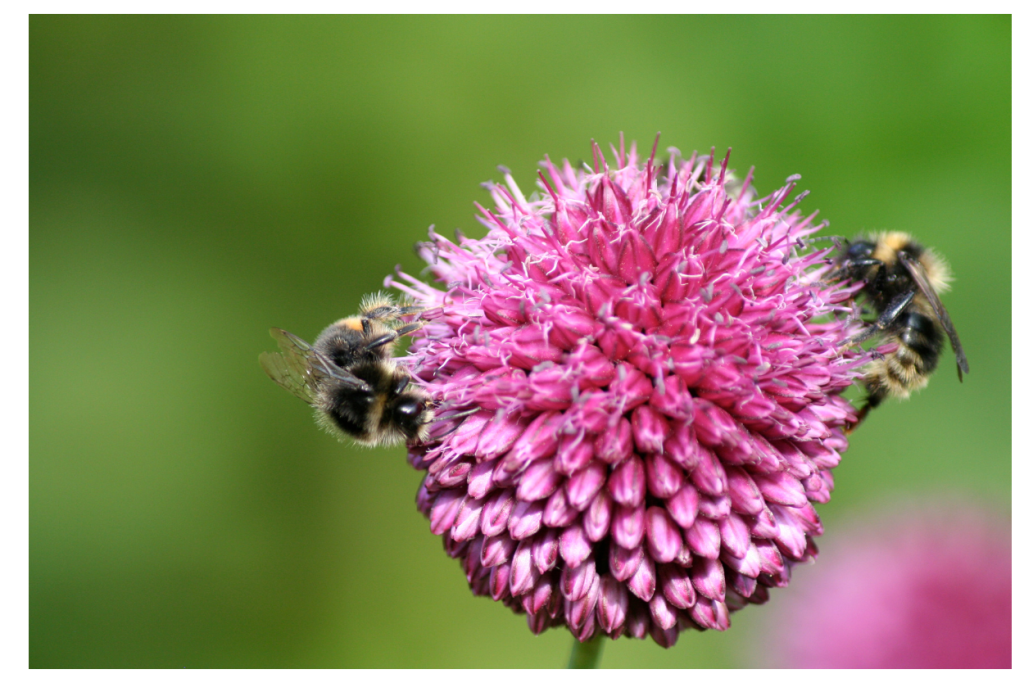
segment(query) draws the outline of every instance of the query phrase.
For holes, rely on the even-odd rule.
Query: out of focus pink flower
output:
[[[793,210],[803,195],[782,207],[798,176],[758,201],[748,179],[740,185],[711,157],[680,158],[675,150],[663,168],[620,146],[610,167],[595,145],[593,170],[542,162],[541,193],[527,200],[509,174],[504,185],[490,185],[495,210],[480,209],[479,219],[489,231],[482,240],[432,236],[421,249],[440,288],[401,273],[392,284],[432,311],[422,337],[413,342],[407,363],[441,405],[430,443],[410,449],[410,463],[427,472],[417,502],[451,557],[460,559],[472,589],[525,614],[534,633],[563,623],[582,641],[601,631],[610,636],[651,637],[670,647],[683,627],[727,629],[731,610],[768,600],[768,588],[788,584],[792,564],[812,559],[821,525],[811,502],[828,502],[833,469],[847,445],[843,427],[854,419],[854,409],[839,395],[865,358],[836,348],[856,327],[831,315],[849,308],[850,288],[822,284],[826,248],[811,251],[802,240],[822,227]]]
[[[878,519],[847,534],[836,533],[816,568],[803,575],[799,594],[795,593],[774,613],[771,625],[777,666],[808,668],[1009,668],[1011,664],[1011,544],[1008,524],[952,502],[948,506]]]

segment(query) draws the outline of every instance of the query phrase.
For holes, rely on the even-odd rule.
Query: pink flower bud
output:
[[[514,597],[532,589],[539,574],[532,566],[531,546],[531,541],[521,541],[511,562],[510,581],[510,592]]]
[[[651,406],[665,416],[688,421],[693,418],[693,400],[684,382],[677,376],[664,377],[662,386],[655,388],[651,395]]]
[[[758,515],[764,507],[764,503],[760,491],[749,475],[742,469],[729,466],[726,470],[729,495],[733,508],[738,512],[749,515]]]
[[[553,528],[548,528],[536,536],[532,544],[531,553],[533,566],[542,574],[549,572],[558,562],[560,532]]]
[[[633,508],[620,505],[616,505],[612,516],[611,531],[612,537],[616,543],[626,548],[634,548],[640,545],[644,535],[645,523],[645,510],[642,506]]]
[[[662,590],[667,601],[676,607],[682,609],[687,609],[695,605],[696,593],[686,570],[675,564],[659,565],[658,572],[658,579],[663,586]]]
[[[637,597],[645,601],[649,601],[655,593],[656,581],[653,562],[649,557],[645,555],[641,559],[636,571],[630,579],[628,583],[629,590]]]
[[[621,582],[625,582],[632,578],[639,566],[644,556],[642,548],[638,547],[631,549],[627,549],[618,544],[614,543],[610,545],[609,560],[609,565],[612,576],[617,580]]]
[[[680,490],[683,482],[683,475],[680,468],[664,456],[659,454],[645,456],[645,477],[647,481],[648,490],[653,496],[664,499],[670,498]]]
[[[703,558],[697,558],[691,571],[691,578],[693,585],[698,593],[712,600],[719,601],[725,601],[725,574],[722,564],[718,560]]]
[[[637,507],[643,502],[646,489],[643,464],[638,456],[634,455],[617,466],[612,472],[608,481],[608,486],[612,499],[619,504],[631,507]]]
[[[666,502],[666,508],[672,516],[676,523],[683,529],[687,529],[692,526],[697,516],[700,496],[696,489],[691,485],[683,481],[680,490]]]
[[[610,525],[613,506],[611,499],[605,491],[601,491],[587,509],[583,521],[584,530],[589,540],[597,542],[604,538],[608,531]]]
[[[533,463],[522,473],[516,491],[518,499],[528,501],[541,500],[551,495],[559,486],[562,477],[554,469],[554,463],[553,458]]]
[[[506,563],[512,556],[518,545],[518,543],[512,539],[505,533],[495,536],[486,537],[483,542],[482,547],[481,564],[486,567],[494,567]]]
[[[659,507],[651,507],[647,509],[646,520],[646,542],[648,554],[658,563],[668,563],[676,559],[682,547],[682,538],[678,527],[665,510]]]
[[[592,462],[594,455],[594,440],[589,436],[578,435],[572,438],[564,438],[555,457],[555,470],[564,475],[571,476]]]
[[[477,457],[484,461],[492,460],[502,455],[510,449],[522,433],[525,427],[520,419],[509,416],[494,416],[481,432],[476,452]]]
[[[765,500],[780,505],[802,506],[807,503],[802,484],[795,478],[783,470],[766,476],[753,476]]]
[[[706,518],[714,520],[718,520],[728,516],[731,510],[731,498],[726,494],[715,497],[701,496],[698,506],[698,513]]]
[[[629,457],[634,450],[631,425],[627,419],[622,418],[613,424],[603,433],[597,437],[594,452],[599,459],[612,464],[620,462]]]
[[[544,504],[539,502],[518,501],[513,508],[508,520],[508,527],[509,535],[515,540],[519,541],[536,533],[541,527]]]
[[[571,507],[568,503],[564,487],[559,487],[557,491],[547,499],[543,512],[543,522],[546,526],[555,527],[565,527],[571,525],[578,515],[578,511]]]
[[[686,542],[692,551],[698,555],[713,559],[718,557],[720,546],[720,535],[717,523],[711,520],[698,516],[691,527],[684,531]]]
[[[466,497],[465,501],[462,506],[451,529],[451,535],[452,539],[458,542],[468,541],[475,537],[479,527],[484,501],[476,498]]]
[[[647,406],[640,406],[633,411],[631,420],[632,424],[634,441],[637,449],[643,452],[663,452],[665,443],[670,431],[668,423],[664,417],[652,408]]]
[[[501,564],[491,569],[488,587],[493,600],[498,601],[504,599],[509,592],[509,588],[511,569],[508,564]]]
[[[625,586],[610,575],[603,575],[600,579],[597,608],[598,621],[603,630],[609,634],[625,624],[629,595]]]
[[[446,490],[438,494],[430,512],[431,532],[437,535],[441,535],[452,527],[466,497],[462,489]]]
[[[581,511],[587,508],[604,486],[606,479],[606,468],[604,464],[594,463],[587,466],[570,477],[566,484],[566,493],[569,504],[574,508]]]
[[[730,514],[718,521],[722,547],[729,553],[738,558],[745,556],[750,546],[750,534],[747,524],[737,514]]]
[[[500,534],[506,530],[508,519],[515,504],[515,500],[511,489],[506,489],[497,494],[492,495],[488,497],[481,516],[481,532],[486,536],[492,536]]]
[[[677,618],[677,613],[676,608],[669,604],[666,598],[660,594],[655,594],[649,602],[650,611],[653,624],[662,629],[669,629],[675,626]]]
[[[559,540],[559,551],[568,568],[575,568],[591,555],[591,545],[578,522],[563,531]]]
[[[578,601],[590,588],[592,583],[596,578],[596,570],[593,560],[588,560],[573,568],[567,568],[562,571],[561,584],[561,592],[568,601]]]

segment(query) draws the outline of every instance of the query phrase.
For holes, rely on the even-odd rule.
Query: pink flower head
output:
[[[674,149],[664,168],[651,159],[644,164],[620,142],[613,169],[594,146],[594,171],[543,161],[542,194],[527,200],[509,174],[504,185],[490,184],[495,210],[479,209],[486,236],[450,241],[434,233],[420,249],[441,289],[402,273],[395,285],[424,306],[441,306],[424,314],[430,321],[410,349],[409,366],[441,404],[430,443],[410,448],[410,463],[427,472],[417,502],[451,557],[460,558],[472,591],[525,613],[534,633],[564,623],[580,641],[601,633],[653,639],[670,647],[684,627],[727,629],[731,610],[768,600],[768,587],[787,585],[792,564],[812,560],[821,524],[810,501],[827,502],[854,409],[839,395],[864,359],[836,348],[854,327],[828,318],[850,298],[849,288],[822,284],[826,249],[810,251],[802,239],[823,227],[793,211],[802,195],[783,208],[797,177],[765,199],[756,200],[749,176],[740,186],[710,157],[680,158]]]
[[[1008,527],[981,512],[951,501],[949,507],[891,517],[847,535],[838,535],[828,548],[829,558],[801,584],[801,596],[781,605],[772,626],[776,663],[788,667],[815,668],[1011,668],[1011,543]]]

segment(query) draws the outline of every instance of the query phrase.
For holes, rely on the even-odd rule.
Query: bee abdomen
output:
[[[900,397],[907,397],[911,391],[924,385],[927,381],[927,372],[923,367],[922,361],[916,353],[909,349],[901,347],[894,355],[885,361],[885,376],[887,387],[896,395]]]
[[[358,441],[365,442],[372,438],[374,430],[380,418],[381,405],[379,396],[353,391],[340,386],[324,392],[318,404],[321,423],[329,429],[346,434]]]
[[[898,336],[901,346],[896,355],[908,368],[912,366],[919,373],[923,375],[929,374],[936,368],[943,344],[942,337],[937,328],[934,320],[923,314],[912,312],[905,316],[903,328],[899,331]]]

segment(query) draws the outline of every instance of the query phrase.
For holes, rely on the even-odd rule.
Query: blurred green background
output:
[[[280,18],[34,17],[30,21],[30,666],[35,667],[504,667],[565,665],[572,640],[565,630],[530,635],[523,617],[470,594],[457,562],[447,558],[413,503],[420,478],[397,448],[369,451],[337,442],[317,430],[306,407],[267,379],[256,355],[273,347],[267,327],[280,326],[312,339],[327,322],[350,313],[398,262],[415,273],[423,267],[411,250],[430,224],[449,237],[457,227],[478,235],[473,201],[489,202],[479,185],[506,164],[528,192],[541,157],[589,159],[590,139],[616,142],[621,129],[645,151],[660,130],[661,148],[733,150],[732,165],[741,172],[756,164],[756,185],[763,194],[800,172],[808,211],[819,208],[839,235],[884,228],[909,230],[947,256],[958,278],[946,300],[973,368],[961,385],[947,356],[927,390],[904,403],[889,402],[858,430],[839,470],[831,504],[821,509],[827,531],[856,521],[879,504],[957,487],[1008,513],[1010,500],[1010,347],[1011,23],[1009,17]],[[603,666],[743,666],[761,614],[738,612],[728,633],[684,633],[673,650],[623,639],[606,645]]]

